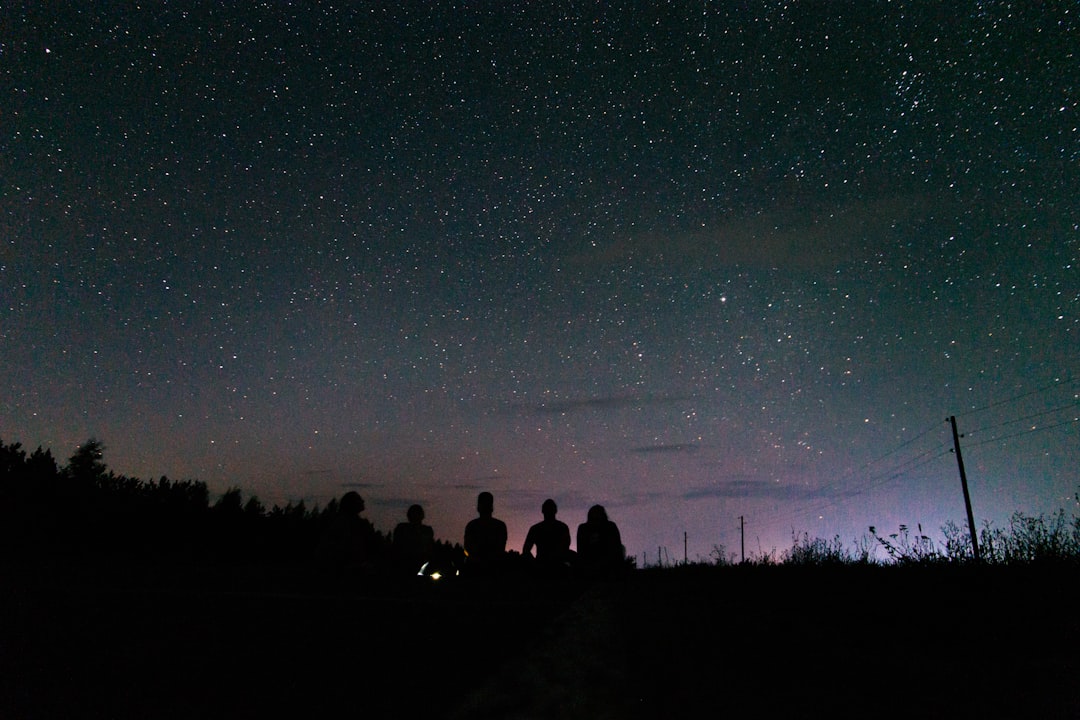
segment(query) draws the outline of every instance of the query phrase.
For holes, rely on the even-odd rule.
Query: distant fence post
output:
[[[745,564],[745,527],[744,516],[740,515],[739,519],[740,521],[740,536],[741,558],[741,563]]]

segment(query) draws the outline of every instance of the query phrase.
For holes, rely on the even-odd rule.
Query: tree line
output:
[[[207,485],[199,480],[143,479],[115,473],[104,462],[105,444],[91,437],[61,466],[50,450],[40,447],[29,453],[19,442],[0,444],[0,555],[10,560],[58,565],[117,560],[150,564],[173,563],[226,567],[242,565],[300,569],[311,565],[320,537],[339,511],[337,498],[320,507],[308,507],[303,501],[267,508],[254,494],[245,498],[239,488],[231,488],[213,502]],[[389,559],[391,534],[374,530],[375,553]],[[435,541],[444,555],[460,551],[460,547],[443,541]]]

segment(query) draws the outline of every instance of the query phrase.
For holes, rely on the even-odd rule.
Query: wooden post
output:
[[[969,493],[965,469],[963,463],[956,421],[955,416],[950,416],[950,420],[955,452],[958,464],[971,539],[974,560],[979,563],[981,559],[978,543],[977,535]]]
[[[744,516],[740,516],[740,534],[741,556],[741,562],[745,564],[745,527]]]

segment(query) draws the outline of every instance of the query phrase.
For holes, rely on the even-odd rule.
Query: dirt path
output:
[[[525,584],[481,589],[463,584],[405,594],[239,592],[205,589],[28,588],[9,582],[0,589],[0,717],[69,718],[257,718],[338,716],[444,718],[677,718],[702,716],[781,717],[1080,717],[1080,618],[1074,572],[915,570],[894,569],[686,568],[636,572],[617,582],[554,589]]]
[[[1080,616],[1075,611],[1078,598],[1066,575],[1000,569],[988,572],[887,569],[690,569],[637,573],[623,582],[595,587],[553,623],[535,649],[518,665],[502,668],[467,697],[454,718],[663,718],[735,715],[745,717],[1003,717],[1080,718]]]

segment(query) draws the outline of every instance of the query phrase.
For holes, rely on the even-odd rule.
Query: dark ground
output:
[[[6,568],[0,596],[0,718],[219,718],[329,717],[508,718],[676,718],[702,715],[752,717],[985,717],[1080,718],[1080,615],[1074,569],[1032,570],[1016,568],[688,568],[634,572],[624,579],[587,586],[574,582],[551,589],[524,577],[485,589],[459,581],[389,589],[331,586],[254,571],[241,578],[199,572],[132,577]]]

